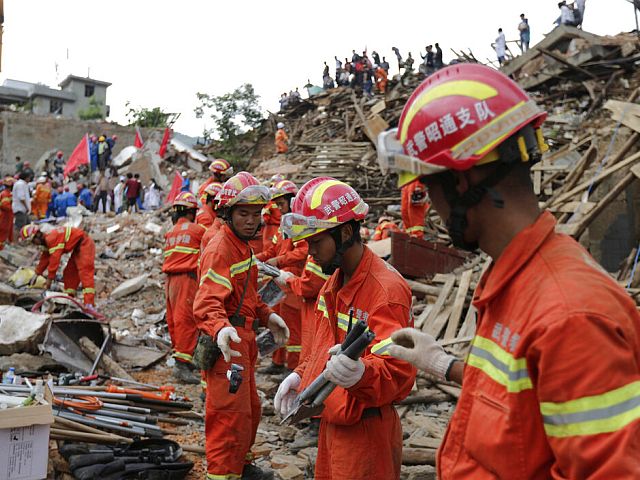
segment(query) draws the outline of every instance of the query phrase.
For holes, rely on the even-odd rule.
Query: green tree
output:
[[[259,103],[259,97],[256,93],[252,84],[247,83],[224,95],[216,96],[198,92],[197,97],[200,104],[195,110],[196,118],[202,118],[209,117],[214,121],[214,129],[205,130],[203,134],[207,141],[217,136],[227,148],[232,149],[240,136],[249,130],[258,127],[264,118]]]
[[[179,114],[165,112],[161,107],[147,108],[143,107],[135,108],[131,106],[130,102],[126,102],[125,107],[129,108],[126,114],[130,126],[136,126],[148,128],[162,128],[170,126],[177,120]]]
[[[78,111],[78,115],[81,120],[100,120],[105,118],[105,112],[103,108],[103,103],[96,100],[95,96],[91,96],[89,100],[89,106],[85,109]]]

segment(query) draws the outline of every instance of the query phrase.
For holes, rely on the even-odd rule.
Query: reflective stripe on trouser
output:
[[[95,259],[95,245],[93,241],[89,236],[85,234],[84,238],[77,247],[73,251],[63,272],[64,292],[71,291],[75,293],[81,283],[83,287],[83,303],[91,305],[95,305],[95,286],[94,279],[95,267],[94,263]]]
[[[278,350],[273,355],[273,362],[280,365],[286,364],[287,368],[291,370],[295,369],[299,365],[301,346],[301,308],[300,310],[301,302],[294,302],[284,303],[278,305],[278,313],[284,320],[289,329],[290,335],[289,340],[286,347]]]
[[[401,188],[401,215],[403,224],[405,229],[410,235],[421,239],[424,235],[424,229],[418,229],[414,230],[415,227],[424,227],[425,215],[428,205],[427,203],[419,205],[415,205],[411,203],[411,195],[413,189],[408,186]]]
[[[229,365],[221,356],[212,369],[206,372],[207,388],[205,418],[207,471],[209,475],[241,475],[254,441],[261,415],[260,401],[257,393],[254,374],[257,357],[257,347],[253,330],[235,327],[242,342],[233,345],[235,350],[241,353],[241,357],[234,357],[233,362],[244,367],[242,374],[243,381],[237,393],[233,394],[228,393],[229,385],[226,375]],[[231,477],[208,477],[211,478],[235,478]]]
[[[380,408],[380,416],[373,416],[363,419],[356,423],[348,426],[331,424],[321,419],[318,443],[318,450],[315,471],[315,480],[346,480],[399,479],[402,459],[402,429],[400,421],[394,407],[388,405]]]
[[[176,361],[191,362],[191,358],[197,342],[198,333],[197,326],[193,313],[193,304],[198,285],[196,280],[187,273],[167,275],[165,291],[166,297],[166,318]]]

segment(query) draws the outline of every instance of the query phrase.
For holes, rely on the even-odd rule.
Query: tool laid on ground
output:
[[[304,419],[319,415],[324,410],[324,402],[337,386],[326,379],[323,371],[317,378],[296,397],[293,408],[289,414],[282,420],[281,424],[287,422],[294,424]],[[363,353],[375,337],[375,333],[367,329],[366,323],[362,321],[358,321],[350,330],[342,344],[339,354],[343,354],[354,360],[358,359]]]
[[[91,368],[87,376],[92,376],[96,370],[97,366],[101,359],[111,339],[111,335],[110,333],[106,335],[98,353],[96,356]]]

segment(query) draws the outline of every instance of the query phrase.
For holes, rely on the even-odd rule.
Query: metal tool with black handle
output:
[[[297,397],[293,410],[282,420],[281,424],[288,421],[293,424],[298,422],[304,419],[319,415],[324,410],[324,402],[337,386],[325,378],[324,371]],[[364,352],[368,346],[375,338],[375,333],[371,331],[366,331],[366,324],[363,322],[358,322],[347,337],[341,346],[341,350],[338,354],[343,354],[354,360],[358,359]],[[364,325],[364,329],[357,326],[361,324]],[[350,339],[350,343],[346,342]]]

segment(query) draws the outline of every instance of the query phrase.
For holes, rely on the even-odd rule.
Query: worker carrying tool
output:
[[[204,189],[203,195],[200,197],[202,204],[196,215],[196,223],[197,223],[207,229],[213,225],[217,217],[215,205],[216,201],[215,198],[222,188],[222,184],[218,182],[210,182]]]
[[[55,278],[63,254],[71,253],[63,272],[64,292],[70,296],[75,296],[78,286],[82,284],[83,301],[85,305],[93,307],[95,303],[94,265],[95,257],[95,244],[89,235],[80,228],[72,227],[58,227],[45,234],[40,227],[34,224],[30,224],[23,227],[20,231],[22,241],[30,241],[34,244],[43,248],[39,263],[36,267],[32,283],[47,270],[47,279],[45,285],[45,290],[50,288]]]
[[[13,242],[13,232],[14,218],[12,206],[12,190],[15,178],[8,176],[3,179],[2,185],[2,189],[0,192],[0,250],[4,249],[4,244]]]
[[[288,153],[288,143],[289,139],[287,134],[285,130],[285,125],[281,122],[277,122],[277,130],[275,136],[275,141],[276,153]]]
[[[205,196],[205,190],[209,184],[216,182],[222,184],[233,174],[233,168],[227,160],[220,158],[212,161],[209,168],[211,175],[198,189],[198,199],[201,204],[205,204],[204,194]]]
[[[257,358],[256,331],[260,325],[268,327],[279,345],[287,344],[289,332],[283,319],[263,303],[257,295],[258,264],[248,243],[255,235],[260,226],[262,209],[270,199],[269,188],[260,184],[253,176],[242,171],[223,184],[218,205],[219,215],[225,222],[216,236],[209,242],[201,258],[200,283],[194,304],[194,314],[201,334],[193,358],[205,372],[207,385],[205,426],[208,479],[242,478],[253,479],[272,478],[250,462],[250,450],[255,438],[261,415],[261,407],[256,388],[254,371]],[[241,366],[243,380],[236,393],[230,393],[227,372],[231,370],[231,363]]]
[[[325,274],[331,275],[320,291],[316,308],[316,330],[310,354],[279,386],[274,402],[275,408],[284,418],[290,411],[297,394],[303,390],[326,369],[325,378],[338,386],[323,402],[315,474],[316,479],[399,479],[402,451],[402,430],[399,418],[392,404],[406,397],[413,386],[416,371],[410,364],[390,357],[387,350],[391,342],[390,335],[398,329],[412,325],[411,294],[409,287],[399,273],[363,245],[360,235],[360,225],[368,211],[368,206],[354,189],[342,182],[329,177],[320,177],[307,182],[292,201],[291,213],[283,216],[282,229],[285,235],[295,241],[306,239],[309,245],[309,253]],[[345,355],[336,355],[350,330],[359,321],[364,321],[377,336],[361,358],[352,359]]]
[[[285,320],[290,333],[289,341],[285,347],[274,352],[271,365],[261,370],[260,373],[271,374],[279,374],[284,373],[285,367],[292,371],[298,365],[301,348],[301,318],[302,302],[300,297],[291,291],[280,304],[275,306],[274,310]],[[278,232],[274,235],[270,246],[255,256],[258,260],[278,268],[282,272],[289,272],[293,275],[299,276],[302,272],[308,255],[308,247],[306,241],[295,241],[283,238],[282,233]],[[291,200],[299,190],[294,183],[288,180],[281,180],[270,188],[271,201],[275,203],[282,215],[289,213]]]
[[[401,216],[405,232],[411,236],[417,238],[424,238],[425,230],[425,216],[429,209],[430,205],[425,187],[415,176],[409,172],[400,172],[398,175],[398,184],[401,190]]]
[[[200,376],[194,373],[195,367],[192,362],[192,356],[198,339],[198,331],[193,312],[194,299],[198,288],[197,275],[201,241],[206,229],[195,222],[196,212],[198,207],[196,197],[191,192],[182,192],[177,195],[172,204],[172,217],[175,225],[165,236],[165,246],[162,272],[166,274],[165,292],[166,300],[166,318],[172,345],[175,362],[172,375],[181,382],[189,384],[200,384]]]
[[[440,70],[417,88],[404,108],[397,130],[383,133],[378,140],[379,161],[385,172],[390,167],[419,174],[439,215],[445,221],[455,247],[473,250],[479,247],[494,260],[475,290],[473,304],[478,311],[476,335],[465,363],[446,353],[433,337],[412,329],[396,331],[389,352],[442,379],[452,380],[462,385],[462,392],[436,460],[440,479],[549,478],[640,478],[640,316],[632,300],[573,238],[555,232],[556,221],[550,212],[541,212],[531,181],[530,168],[547,149],[540,129],[546,115],[515,82],[493,69],[473,64],[462,64]],[[425,144],[421,139],[424,132],[431,133]]]

